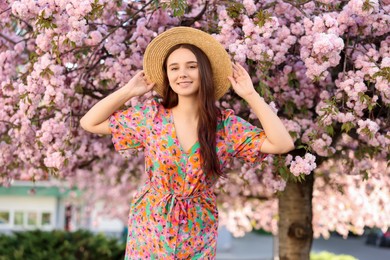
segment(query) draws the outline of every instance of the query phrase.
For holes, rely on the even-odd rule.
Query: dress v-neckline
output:
[[[186,155],[190,155],[194,153],[200,144],[198,138],[196,141],[187,151],[183,148],[178,138],[174,121],[174,117],[173,114],[172,109],[168,109],[168,111],[170,122],[172,125],[171,131],[172,135],[172,137],[175,141],[181,152]]]

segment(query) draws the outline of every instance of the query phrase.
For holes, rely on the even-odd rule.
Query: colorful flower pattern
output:
[[[171,109],[166,109],[154,98],[144,103],[127,109],[115,112],[109,119],[114,146],[117,151],[126,151],[143,150],[145,157],[145,170],[149,180],[139,188],[131,203],[128,224],[128,235],[125,259],[215,259],[218,223],[218,214],[215,195],[213,191],[214,180],[207,179],[200,165],[199,142],[195,143],[187,152],[182,149],[176,135]],[[222,170],[233,157],[240,158],[249,163],[260,163],[267,155],[260,152],[260,148],[266,137],[263,131],[234,114],[232,110],[222,110],[222,115],[218,122],[216,149]]]

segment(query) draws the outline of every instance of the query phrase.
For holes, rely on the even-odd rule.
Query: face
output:
[[[200,85],[200,81],[198,65],[196,57],[190,50],[183,48],[179,48],[171,53],[167,60],[167,74],[170,85],[174,92],[178,94],[178,96],[196,96]]]

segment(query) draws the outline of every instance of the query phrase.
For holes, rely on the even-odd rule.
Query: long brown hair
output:
[[[203,169],[206,173],[207,177],[214,178],[222,177],[223,175],[217,155],[216,150],[216,135],[218,119],[221,113],[219,109],[215,104],[215,98],[213,76],[210,61],[204,52],[196,46],[189,44],[179,44],[170,49],[165,58],[163,66],[164,70],[164,94],[162,104],[165,108],[174,108],[178,103],[178,96],[169,85],[167,74],[167,60],[171,53],[180,48],[184,48],[190,50],[195,56],[197,60],[199,70],[200,84],[198,95],[199,118],[198,127],[198,138],[200,145],[200,152],[201,162],[203,165]]]

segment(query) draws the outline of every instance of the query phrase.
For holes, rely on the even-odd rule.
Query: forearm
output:
[[[131,98],[134,96],[126,88],[123,87],[101,100],[97,103],[81,118],[80,123],[83,128],[90,126],[95,126],[100,124],[109,118],[110,115],[112,114]]]
[[[261,123],[262,127],[266,134],[268,140],[273,146],[278,147],[283,151],[291,150],[294,146],[293,141],[290,135],[280,119],[272,110],[270,107],[258,93],[255,93],[244,99],[249,103],[249,104],[255,114]]]

